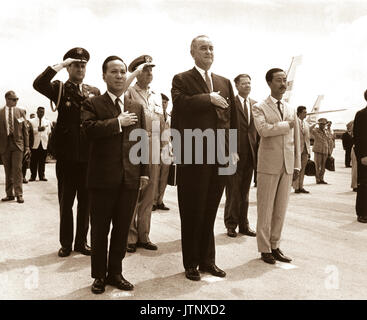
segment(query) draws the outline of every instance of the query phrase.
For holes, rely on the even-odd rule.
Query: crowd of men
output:
[[[225,189],[226,195],[224,219],[228,237],[237,237],[237,232],[257,239],[258,250],[263,261],[270,264],[280,261],[288,263],[293,260],[280,250],[280,243],[291,187],[298,193],[309,193],[303,186],[305,169],[311,153],[310,138],[314,139],[313,147],[317,184],[327,184],[324,179],[326,160],[331,157],[335,144],[330,122],[323,118],[310,127],[305,120],[307,109],[302,105],[295,110],[283,98],[287,85],[287,75],[282,69],[272,68],[264,75],[271,94],[263,101],[257,102],[250,98],[251,78],[248,74],[239,74],[234,80],[238,95],[234,95],[230,80],[210,71],[214,58],[214,47],[209,37],[202,35],[192,39],[190,51],[195,63],[194,68],[173,76],[171,93],[173,106],[171,115],[167,113],[168,96],[150,89],[154,65],[149,55],[139,56],[127,66],[120,56],[108,56],[102,64],[102,73],[107,90],[103,95],[98,88],[83,83],[90,55],[84,48],[73,48],[64,55],[62,62],[46,68],[33,82],[34,88],[53,102],[58,113],[55,128],[44,116],[44,107],[37,108],[37,117],[26,121],[25,110],[16,107],[18,98],[13,90],[5,93],[6,105],[0,112],[0,143],[0,153],[4,164],[6,180],[6,197],[1,200],[23,202],[22,182],[26,183],[24,167],[30,155],[31,182],[37,178],[46,182],[45,166],[48,144],[52,144],[56,160],[56,171],[60,217],[60,257],[68,257],[72,250],[91,256],[92,293],[104,293],[106,283],[122,290],[132,290],[134,286],[122,276],[122,262],[127,251],[133,254],[139,247],[156,251],[159,247],[149,239],[152,210],[169,210],[163,201],[171,161],[183,155],[184,161],[177,164],[177,189],[181,226],[182,255],[186,278],[195,281],[201,280],[200,272],[223,278],[227,274],[215,264],[214,225],[219,204]],[[358,221],[367,222],[366,196],[367,188],[366,177],[367,153],[365,145],[366,108],[356,114],[353,132],[354,149],[358,165],[357,209]],[[201,146],[195,139],[189,147],[184,142],[188,130],[212,131],[217,142],[222,129],[225,135],[222,145],[210,145],[210,139],[204,139]],[[248,219],[249,191],[254,171],[256,175],[257,197],[257,231],[252,230]],[[133,161],[131,155],[138,141],[130,138],[137,128],[143,133],[138,140],[142,157],[147,149],[147,161]],[[161,138],[160,133],[171,127],[178,135],[172,141]],[[70,76],[66,82],[52,80],[58,72],[65,68]],[[76,197],[78,202],[76,234],[74,238],[73,214],[72,207]],[[231,149],[230,129],[237,130],[235,150]],[[221,169],[233,165],[237,169],[229,175],[221,174]],[[228,163],[224,164],[219,157],[223,151],[228,157]],[[90,223],[91,227],[91,247],[86,243]],[[210,153],[212,147],[217,151],[215,159],[211,162]],[[198,153],[202,155],[203,162],[196,162]]]

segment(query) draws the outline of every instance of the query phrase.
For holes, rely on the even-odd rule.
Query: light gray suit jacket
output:
[[[270,97],[253,106],[253,113],[255,126],[261,138],[258,153],[258,157],[257,172],[271,174],[280,174],[284,163],[287,174],[293,174],[294,168],[301,169],[301,156],[299,123],[297,119],[296,111],[286,103],[284,103],[283,121],[277,107],[273,102]],[[290,129],[288,120],[294,120],[294,128]]]

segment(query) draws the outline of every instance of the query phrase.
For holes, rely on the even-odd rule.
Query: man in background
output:
[[[345,151],[345,167],[347,168],[351,167],[351,152],[353,144],[352,130],[353,126],[351,121],[347,125],[347,131],[343,133],[342,138],[342,142],[343,148]]]
[[[30,121],[33,129],[34,141],[32,147],[31,161],[30,163],[31,177],[28,181],[35,181],[38,172],[39,181],[48,181],[45,177],[45,164],[46,160],[49,135],[51,131],[51,124],[49,120],[45,119],[44,115],[45,111],[44,107],[37,107],[37,118],[35,118]]]
[[[327,119],[325,118],[319,118],[318,121],[318,127],[313,126],[310,128],[313,136],[314,136],[314,142],[313,146],[314,158],[316,172],[315,176],[317,184],[328,184],[324,180],[325,169],[325,165],[327,157],[331,154],[330,148],[331,146],[329,137],[326,131]]]
[[[301,160],[301,169],[298,177],[294,180],[292,184],[295,191],[295,193],[309,193],[309,191],[305,190],[303,186],[305,171],[306,165],[309,158],[310,160],[310,130],[308,124],[304,120],[307,114],[307,110],[305,106],[299,106],[297,109],[297,114],[300,130],[300,138]]]
[[[248,218],[249,198],[250,188],[253,172],[256,167],[257,137],[257,132],[254,124],[252,108],[256,101],[249,97],[251,90],[251,79],[249,75],[245,74],[240,74],[234,80],[238,94],[235,99],[235,109],[237,114],[238,124],[238,128],[237,135],[238,139],[239,159],[236,172],[228,177],[225,191],[226,197],[224,216],[224,222],[227,229],[227,235],[230,237],[237,237],[236,227],[239,227],[239,233],[255,238],[256,234],[250,227]]]
[[[11,201],[16,198],[18,203],[24,203],[23,192],[23,185],[22,165],[24,156],[28,156],[30,152],[29,145],[29,139],[28,130],[26,126],[26,119],[24,110],[17,107],[16,106],[19,99],[14,91],[9,91],[5,93],[6,106],[0,109],[0,153],[4,167],[5,173],[5,180],[6,197],[1,199],[4,201]]]

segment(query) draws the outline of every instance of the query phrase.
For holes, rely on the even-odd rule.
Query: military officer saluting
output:
[[[87,236],[89,225],[89,211],[86,181],[88,150],[88,142],[80,118],[81,105],[86,98],[93,96],[100,95],[100,91],[96,88],[82,83],[86,72],[86,66],[90,56],[87,50],[80,48],[73,48],[65,54],[61,63],[48,68],[35,79],[33,85],[35,89],[55,103],[58,114],[54,135],[50,141],[56,160],[56,174],[58,182],[58,193],[60,213],[60,239],[61,247],[58,253],[60,257],[69,256],[72,250],[73,236],[73,213],[72,208],[76,195],[78,200],[77,211],[77,223],[74,250],[85,255],[91,255],[91,250],[87,243]],[[51,82],[55,75],[65,67],[70,77],[65,83],[57,80]]]

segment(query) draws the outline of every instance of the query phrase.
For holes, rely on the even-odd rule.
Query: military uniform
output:
[[[313,146],[314,158],[316,169],[316,173],[315,177],[317,183],[324,182],[325,165],[328,155],[330,155],[330,140],[328,135],[325,130],[321,130],[320,128],[313,128],[312,133],[314,137],[314,144]]]
[[[75,197],[76,195],[78,200],[77,211],[77,224],[75,242],[75,247],[81,246],[85,246],[89,225],[89,213],[86,180],[88,152],[88,142],[82,123],[80,115],[81,111],[81,106],[84,100],[89,97],[100,95],[99,89],[85,84],[75,84],[68,80],[63,86],[61,98],[58,108],[58,115],[54,133],[51,142],[55,151],[56,163],[56,174],[58,181],[58,194],[60,210],[60,242],[63,248],[71,249],[73,241],[73,214],[72,209]],[[33,85],[36,90],[47,97],[55,103],[57,102],[59,93],[60,81],[51,81],[57,72],[51,67],[47,67],[45,71],[36,78]],[[64,57],[64,61],[67,57],[69,52]],[[76,58],[76,56],[70,56],[69,57]]]

